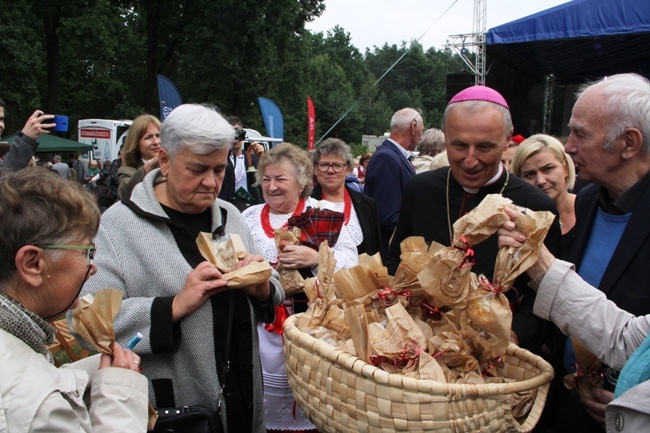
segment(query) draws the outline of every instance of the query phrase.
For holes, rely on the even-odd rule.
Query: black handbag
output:
[[[195,405],[191,406],[164,408],[157,408],[158,418],[152,432],[155,433],[223,433],[223,429],[220,417],[219,412],[202,406]]]
[[[151,433],[223,433],[224,431],[220,415],[221,403],[221,399],[216,410],[197,405],[177,407],[157,408],[158,418]],[[229,361],[228,361],[233,318],[234,320],[234,297],[230,296],[229,302],[225,357],[226,362],[223,368],[221,378],[221,398],[223,399],[224,391],[226,380],[229,370]]]

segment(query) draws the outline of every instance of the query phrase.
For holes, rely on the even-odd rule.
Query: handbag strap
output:
[[[234,294],[229,292],[228,319],[226,341],[225,354],[221,376],[219,379],[221,384],[221,398],[219,399],[218,408],[220,408],[221,404],[224,399],[224,392],[226,384],[227,377],[230,369],[230,361],[229,359],[230,347],[234,317]]]

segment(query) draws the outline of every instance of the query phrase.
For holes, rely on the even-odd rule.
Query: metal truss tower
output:
[[[485,80],[486,48],[485,44],[486,32],[486,16],[487,0],[474,0],[474,14],[473,33],[454,35],[450,35],[447,44],[447,46],[453,49],[459,55],[475,76],[475,85],[485,85]],[[473,63],[469,56],[471,47],[475,52],[475,58]]]

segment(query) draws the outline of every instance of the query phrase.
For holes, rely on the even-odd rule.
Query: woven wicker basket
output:
[[[304,333],[297,328],[297,315],[288,318],[284,325],[284,350],[288,379],[297,402],[321,432],[337,433],[434,432],[530,432],[538,421],[544,406],[553,372],[552,367],[541,358],[512,344],[508,348],[500,375],[517,380],[507,384],[445,384],[429,380],[419,380],[386,372]],[[511,394],[536,389],[537,394],[531,411],[522,425],[513,417],[510,400]]]

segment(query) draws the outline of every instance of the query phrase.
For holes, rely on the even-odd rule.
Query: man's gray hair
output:
[[[609,152],[613,149],[615,140],[621,136],[627,128],[638,128],[642,134],[642,150],[646,155],[650,153],[650,81],[640,75],[631,73],[613,75],[601,80],[587,83],[580,87],[576,97],[580,98],[585,92],[592,91],[607,98],[605,109],[608,132],[602,149]]]
[[[234,128],[226,120],[214,107],[208,105],[194,104],[183,104],[172,111],[163,122],[161,132],[161,146],[171,158],[187,147],[194,154],[204,155],[218,150],[229,149],[233,145],[235,138]]]
[[[391,119],[390,126],[390,131],[392,132],[396,130],[405,130],[409,128],[411,123],[416,119],[416,124],[422,124],[423,122],[421,114],[419,110],[410,107],[406,107],[401,109],[394,113]]]
[[[54,163],[60,163],[62,159],[60,155],[55,155],[53,158]]]
[[[471,112],[480,111],[490,107],[498,109],[502,114],[504,123],[506,127],[506,132],[508,135],[513,128],[513,125],[510,111],[504,106],[489,101],[479,100],[470,100],[466,101],[455,102],[447,105],[443,116],[442,125],[442,129],[444,133],[447,116],[453,107],[460,106],[465,110]]]

